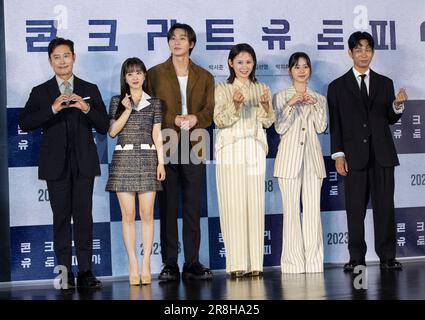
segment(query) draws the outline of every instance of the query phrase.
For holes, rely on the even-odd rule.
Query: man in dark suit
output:
[[[178,264],[178,230],[177,219],[179,203],[179,194],[180,186],[182,192],[183,240],[185,263],[183,267],[183,277],[190,279],[212,279],[212,274],[209,268],[205,267],[199,262],[201,194],[205,172],[205,165],[201,159],[206,153],[200,154],[195,150],[201,151],[206,149],[202,139],[199,144],[181,137],[187,137],[197,128],[203,129],[208,127],[212,124],[214,104],[214,78],[210,73],[192,62],[189,56],[196,43],[196,34],[188,24],[173,24],[167,35],[171,58],[147,71],[147,92],[152,95],[161,99],[164,107],[163,114],[163,128],[173,132],[178,137],[169,145],[174,152],[166,153],[170,160],[165,166],[167,177],[163,184],[164,190],[159,193],[161,232],[161,250],[164,266],[159,276],[160,280],[167,281],[178,280],[180,276]],[[163,130],[163,138],[167,136],[167,130]]]
[[[93,139],[92,128],[105,135],[109,127],[109,122],[105,106],[97,86],[80,79],[73,75],[73,66],[75,61],[74,44],[71,40],[56,38],[49,43],[48,50],[49,62],[55,74],[53,78],[42,84],[33,88],[24,109],[20,115],[19,124],[22,130],[28,131],[41,127],[43,130],[39,162],[39,179],[46,180],[53,214],[54,248],[58,264],[66,267],[68,271],[68,288],[75,288],[75,280],[72,271],[72,251],[71,216],[73,220],[73,230],[79,270],[77,280],[78,287],[100,288],[102,283],[91,272],[92,254],[92,200],[94,177],[100,175],[100,168],[96,145]]]
[[[347,216],[348,234],[348,247],[351,260],[343,266],[345,271],[352,271],[358,265],[365,265],[366,245],[365,241],[364,222],[368,202],[370,196],[372,201],[375,240],[375,249],[380,261],[381,269],[395,270],[403,267],[395,258],[396,254],[396,242],[394,208],[394,169],[399,163],[389,126],[397,122],[402,114],[407,96],[403,87],[395,97],[392,80],[369,69],[374,53],[374,40],[368,32],[355,32],[350,37],[348,41],[349,48],[348,52],[353,61],[354,66],[346,74],[332,82],[328,88],[328,101],[330,117],[331,149],[337,172],[345,178],[345,200]]]

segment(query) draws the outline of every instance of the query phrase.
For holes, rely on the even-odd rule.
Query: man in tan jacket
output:
[[[179,203],[179,188],[182,192],[183,241],[185,260],[183,268],[183,277],[189,279],[212,279],[212,272],[199,262],[201,194],[205,172],[205,163],[201,160],[206,154],[198,147],[205,147],[204,139],[189,142],[194,129],[205,129],[212,124],[214,104],[214,78],[210,73],[192,62],[189,57],[196,43],[196,34],[189,25],[177,23],[170,28],[167,35],[168,44],[171,52],[171,58],[147,71],[147,91],[150,95],[160,98],[163,103],[163,135],[166,141],[168,136],[172,139],[168,141],[171,151],[166,152],[167,158],[165,164],[167,178],[163,183],[164,190],[159,193],[161,236],[161,252],[164,266],[158,279],[165,281],[178,280],[180,276],[178,262],[178,227],[177,223]],[[174,134],[175,139],[170,137],[170,128]],[[167,148],[167,143],[163,146]]]

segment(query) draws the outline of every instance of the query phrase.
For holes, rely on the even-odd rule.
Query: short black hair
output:
[[[188,38],[189,42],[189,44],[193,43],[193,47],[189,49],[189,56],[196,44],[196,34],[193,29],[192,27],[187,24],[180,23],[176,23],[172,25],[167,34],[167,41],[168,43],[173,36],[176,29],[183,29],[185,32]]]
[[[356,47],[359,45],[361,40],[366,40],[373,51],[374,49],[374,40],[371,34],[367,32],[362,32],[358,31],[351,34],[348,40],[348,45],[351,52],[355,47]]]
[[[74,53],[74,43],[72,40],[66,39],[59,37],[57,37],[51,41],[50,42],[48,46],[48,55],[50,59],[50,57],[55,48],[61,45],[65,45],[69,47],[69,48],[73,55]]]
[[[310,70],[310,78],[312,74],[312,70],[311,61],[308,55],[304,52],[294,52],[290,57],[288,63],[288,70],[290,71],[298,62],[300,58],[304,58]]]
[[[256,67],[257,63],[256,55],[254,50],[249,44],[245,43],[239,43],[241,44],[237,44],[232,47],[229,53],[228,60],[229,60],[233,61],[236,56],[242,52],[246,52],[251,55],[252,58],[254,63],[253,69],[249,75],[249,79],[253,82],[257,82],[257,80],[255,76]],[[228,65],[230,73],[230,74],[227,80],[228,83],[233,83],[236,77],[235,71],[234,70],[231,66],[229,62],[228,61]]]

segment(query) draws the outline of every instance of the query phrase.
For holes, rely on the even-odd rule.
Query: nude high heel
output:
[[[139,286],[140,284],[140,276],[134,276],[130,275],[129,278],[129,282],[131,286]]]
[[[141,284],[144,285],[150,285],[151,283],[150,261],[150,257],[147,257],[147,260],[142,259],[142,270],[144,271],[148,271],[148,275],[143,275],[143,273],[142,271],[141,280]],[[143,262],[145,262],[148,261],[148,265],[146,268],[143,264]],[[143,258],[145,258],[144,256]]]
[[[141,284],[143,285],[147,285],[151,284],[151,275],[147,275],[149,276],[141,276]]]

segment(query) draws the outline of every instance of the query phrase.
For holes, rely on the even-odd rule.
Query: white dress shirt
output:
[[[180,89],[181,96],[182,110],[182,115],[186,115],[188,114],[187,105],[187,99],[186,95],[187,89],[188,76],[177,76],[178,80]]]

